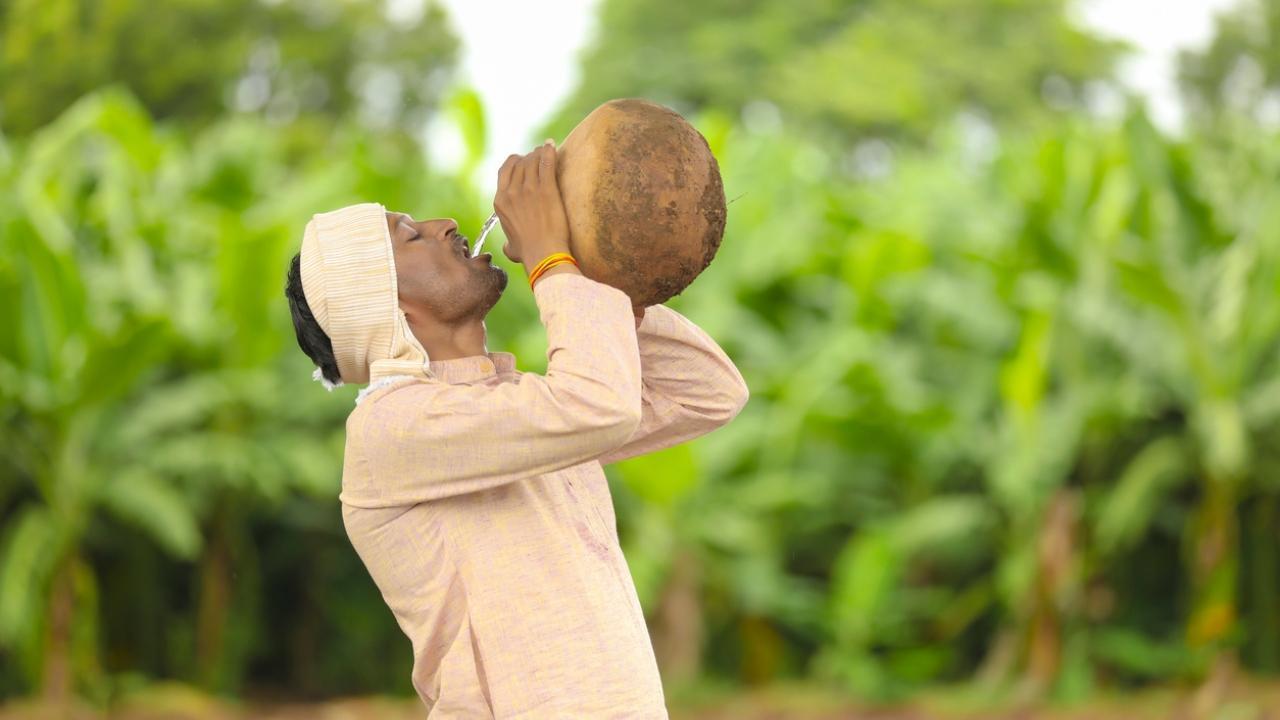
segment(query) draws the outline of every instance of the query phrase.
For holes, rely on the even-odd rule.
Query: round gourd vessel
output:
[[[683,291],[712,261],[723,237],[726,215],[725,196],[717,162],[702,134],[670,108],[642,99],[614,99],[599,106],[578,124],[558,148],[557,176],[570,231],[570,248],[583,275],[623,290],[637,307],[661,303]]]

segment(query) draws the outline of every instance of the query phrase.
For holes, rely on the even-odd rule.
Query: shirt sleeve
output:
[[[601,456],[598,461],[603,465],[666,448],[693,439],[727,423],[738,414],[749,398],[749,390],[742,376],[732,361],[713,339],[694,323],[676,311],[663,305],[647,307],[643,319],[637,330],[642,372],[642,418],[634,434],[624,443]]]
[[[640,363],[634,318],[629,298],[620,290],[573,273],[561,273],[538,280],[533,291],[548,336],[547,374],[521,373],[517,381],[493,385],[451,384],[439,381],[411,384],[376,399],[365,417],[348,431],[357,433],[364,472],[344,481],[340,501],[358,507],[385,507],[416,503],[486,489],[590,461],[632,436],[641,419]]]

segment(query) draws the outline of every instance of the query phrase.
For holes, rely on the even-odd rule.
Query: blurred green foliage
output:
[[[1091,36],[1066,20],[1067,0],[797,0],[715,0],[707,2],[655,3],[642,0],[606,0],[601,3],[598,33],[583,55],[581,79],[576,90],[549,123],[547,132],[561,137],[598,104],[619,96],[645,96],[686,113],[711,108],[736,114],[745,108],[769,123],[779,111],[794,126],[840,138],[880,135],[920,139],[961,110],[998,122],[1031,121],[1068,109],[1085,107],[1087,85],[1107,81],[1120,45]]]
[[[706,554],[707,617],[720,624],[707,649],[741,634],[745,617],[766,616],[787,642],[779,666],[837,676],[865,694],[891,696],[925,683],[971,675],[1077,698],[1102,678],[1195,677],[1225,647],[1273,669],[1277,599],[1273,526],[1280,421],[1280,245],[1275,232],[1280,145],[1274,132],[1171,141],[1136,112],[1111,125],[1080,120],[1032,134],[1005,133],[994,156],[978,154],[963,122],[934,142],[943,152],[897,151],[893,173],[871,182],[852,176],[811,141],[781,131],[761,136],[705,119],[731,195],[746,193],[732,208],[725,249],[681,306],[731,349],[753,388],[753,401],[734,423],[705,440],[704,474],[726,480],[698,484],[683,502],[673,531]],[[1252,563],[1258,572],[1240,572],[1242,534]],[[1240,625],[1241,592],[1250,608],[1250,633]]]
[[[680,32],[706,64],[687,66],[659,51],[647,73],[615,77],[603,49],[589,54],[583,88],[552,123],[562,129],[605,96],[639,94],[683,104],[718,158],[730,202],[726,237],[713,265],[671,304],[721,341],[752,387],[752,400],[733,423],[692,443],[608,467],[624,547],[669,685],[715,678],[750,684],[804,675],[873,699],[894,699],[939,683],[970,680],[986,694],[1077,699],[1105,688],[1202,679],[1227,657],[1256,672],[1280,672],[1280,188],[1280,134],[1235,110],[1178,138],[1156,130],[1136,107],[1107,120],[1040,101],[1045,72],[1077,84],[1105,78],[1111,48],[1066,27],[1058,4],[978,3],[878,3],[756,8],[760,16],[685,3],[667,18],[626,0],[608,1],[603,31],[628,57]],[[283,292],[285,270],[311,213],[362,200],[476,229],[490,207],[472,182],[487,143],[483,106],[466,88],[440,94],[439,111],[456,126],[469,154],[456,174],[433,171],[407,133],[334,110],[320,122],[206,108],[190,117],[115,87],[86,95],[32,133],[0,140],[0,578],[0,695],[77,693],[104,705],[156,679],[175,678],[223,693],[311,696],[410,690],[410,650],[344,536],[337,507],[344,423],[355,388],[322,393],[294,340]],[[882,49],[874,66],[911,69],[934,102],[864,111],[834,100],[872,87],[813,55]],[[524,371],[545,369],[545,336],[529,294],[514,284],[487,321],[491,347],[515,351]],[[955,52],[924,53],[927,23],[970,29],[938,41]],[[961,44],[983,59],[942,70]],[[808,99],[772,92],[812,77]],[[1,3],[5,34],[16,11],[35,4]],[[785,111],[762,123],[761,97]],[[847,137],[821,129],[847,123]]]
[[[277,122],[333,120],[361,113],[368,125],[417,127],[435,109],[450,81],[459,46],[441,8],[432,2],[413,20],[389,20],[384,14],[382,0],[315,2],[308,0],[164,0],[0,0],[0,127],[8,134],[25,134],[51,121],[85,92],[116,83],[128,89],[157,119],[205,124],[230,111],[259,112]]]
[[[329,628],[374,626],[377,630],[343,640],[406,663],[366,576],[350,555],[334,504],[350,392],[340,400],[318,393],[296,344],[283,295],[285,271],[310,213],[369,197],[422,216],[457,214],[462,223],[478,224],[482,203],[468,181],[431,174],[413,143],[400,136],[352,128],[331,136],[328,153],[294,154],[286,133],[249,117],[224,120],[191,137],[157,126],[129,95],[111,91],[88,96],[25,143],[2,147],[0,171],[0,299],[6,331],[0,340],[0,402],[7,430],[0,439],[5,462],[0,483],[5,532],[0,533],[0,635],[3,688],[63,687],[73,677],[93,697],[109,692],[104,673],[127,669],[190,677],[218,690],[239,688],[255,659],[295,669],[284,681],[337,690],[353,680],[344,660],[330,667],[315,651],[322,612]],[[288,646],[266,633],[268,612],[312,618]],[[474,95],[458,91],[448,101],[451,115],[474,118]],[[261,554],[253,543],[260,532],[292,538]],[[308,535],[317,535],[331,549],[296,557]],[[336,587],[307,591],[327,578],[363,589],[361,596]],[[363,690],[402,683],[363,672]],[[336,549],[343,559],[335,568],[322,564]],[[294,577],[283,602],[273,598]],[[104,646],[115,665],[102,666]],[[296,576],[315,562],[314,576]]]
[[[1242,0],[1216,16],[1213,39],[1206,47],[1183,51],[1180,56],[1179,79],[1190,107],[1199,118],[1238,115],[1252,115],[1273,124],[1280,120],[1280,0]]]

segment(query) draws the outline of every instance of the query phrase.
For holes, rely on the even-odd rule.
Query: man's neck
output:
[[[486,332],[483,320],[470,321],[456,327],[437,325],[429,328],[423,327],[410,321],[410,328],[432,361],[454,359],[487,354],[486,339]]]

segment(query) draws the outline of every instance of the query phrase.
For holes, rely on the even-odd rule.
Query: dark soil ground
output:
[[[1096,698],[1084,704],[1060,707],[1014,708],[982,703],[965,690],[931,696],[903,706],[877,707],[863,705],[811,686],[787,685],[746,692],[703,691],[698,697],[669,698],[671,720],[1186,720],[1280,720],[1280,682],[1240,681],[1227,690],[1203,713],[1192,712],[1193,691],[1188,689],[1158,689],[1125,696]],[[106,711],[83,705],[61,709],[33,701],[14,701],[0,706],[0,720],[418,720],[426,715],[416,698],[348,698],[316,703],[233,701],[214,698],[181,685],[155,685]]]

